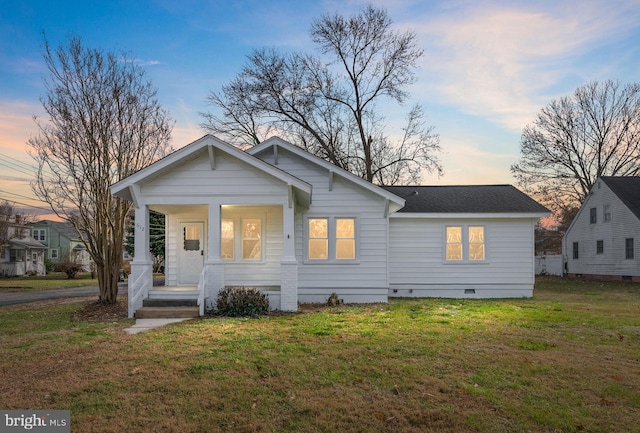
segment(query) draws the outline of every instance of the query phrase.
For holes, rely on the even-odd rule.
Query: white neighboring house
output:
[[[640,177],[633,177],[602,177],[598,178],[563,238],[563,252],[567,276],[589,276],[595,278],[609,278],[640,282],[640,251],[638,245],[640,241]]]
[[[386,302],[390,296],[532,297],[534,278],[534,225],[539,218],[550,214],[547,210],[513,187],[505,185],[477,187],[413,187],[383,188],[372,184],[275,136],[245,152],[212,136],[207,135],[113,185],[111,190],[114,195],[133,202],[135,209],[135,251],[129,278],[129,317],[150,297],[170,297],[172,293],[197,298],[202,315],[205,304],[213,305],[219,289],[229,286],[255,287],[266,291],[272,309],[296,311],[298,303],[323,302],[334,292],[346,302]],[[149,247],[149,209],[166,214],[165,288],[153,288]]]
[[[4,237],[8,240],[0,246],[0,276],[19,276],[32,274],[39,275],[46,275],[46,270],[44,260],[44,253],[47,247],[30,236],[30,230],[21,220],[20,215],[9,216],[9,220],[6,226],[7,232]]]

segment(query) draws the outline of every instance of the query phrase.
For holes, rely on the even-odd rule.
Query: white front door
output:
[[[181,223],[181,238],[178,250],[178,283],[188,285],[198,285],[199,277],[203,269],[205,251],[204,242],[204,222],[194,222],[192,223]]]

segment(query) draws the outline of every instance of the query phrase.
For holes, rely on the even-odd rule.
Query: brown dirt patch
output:
[[[83,307],[76,311],[73,316],[74,320],[87,321],[111,321],[119,319],[126,319],[128,315],[128,309],[127,304],[124,300],[119,300],[114,304],[106,305],[94,300],[84,304]]]

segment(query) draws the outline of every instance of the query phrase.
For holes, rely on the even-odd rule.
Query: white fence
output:
[[[556,255],[543,255],[535,257],[535,271],[536,275],[546,275],[563,276],[563,257],[560,253]]]

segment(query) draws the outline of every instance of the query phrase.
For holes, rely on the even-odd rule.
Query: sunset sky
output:
[[[425,176],[422,183],[436,185],[515,183],[508,167],[518,160],[521,129],[533,122],[538,111],[554,99],[568,94],[587,81],[613,79],[624,83],[640,81],[640,0],[502,1],[420,1],[373,1],[373,5],[385,6],[398,30],[413,29],[425,54],[421,61],[417,82],[410,90],[412,96],[405,107],[390,105],[383,110],[390,134],[400,131],[405,113],[415,101],[424,105],[428,123],[440,135],[445,176]],[[43,114],[39,98],[44,93],[43,80],[47,73],[42,58],[42,31],[54,47],[66,41],[67,34],[79,35],[86,46],[128,52],[143,66],[158,91],[159,99],[175,121],[173,144],[177,149],[202,136],[200,112],[212,110],[205,102],[206,95],[229,81],[240,69],[252,48],[273,47],[283,50],[314,50],[307,35],[312,19],[336,12],[348,15],[362,8],[366,1],[280,1],[258,0],[232,1],[168,0],[146,1],[110,1],[0,0],[0,198],[32,206],[46,206],[33,200],[29,184],[32,161],[26,152],[26,141],[37,132],[31,116]]]

